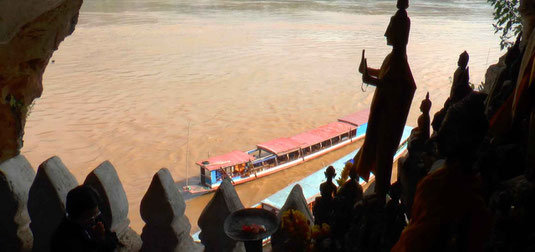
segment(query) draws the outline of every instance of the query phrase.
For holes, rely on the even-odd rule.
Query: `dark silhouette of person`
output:
[[[64,252],[68,251],[79,252],[95,252],[114,251],[120,245],[116,236],[116,234],[106,229],[101,219],[101,214],[98,206],[99,198],[97,192],[87,185],[82,185],[73,189],[67,194],[66,205],[66,215],[59,226],[53,234],[51,242],[51,251],[58,252]]]

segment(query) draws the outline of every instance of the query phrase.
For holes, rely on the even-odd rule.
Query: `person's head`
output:
[[[399,9],[394,16],[392,16],[389,24],[385,33],[385,36],[387,40],[387,44],[392,46],[395,48],[405,48],[408,42],[409,35],[410,29],[410,20],[407,13],[404,9]]]
[[[469,58],[469,56],[467,52],[465,50],[464,52],[460,54],[458,61],[458,66],[462,68],[466,68],[468,64]]]
[[[89,186],[85,185],[81,185],[71,190],[67,195],[66,204],[66,211],[68,219],[78,224],[83,227],[88,227],[95,224],[100,214],[100,211],[98,207],[98,195],[96,191]]]
[[[330,179],[334,178],[336,176],[336,172],[333,166],[329,166],[326,170],[325,172],[325,176]]]

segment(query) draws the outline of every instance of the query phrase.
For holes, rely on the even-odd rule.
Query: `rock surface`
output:
[[[6,160],[19,154],[23,144],[22,138],[24,133],[24,128],[30,104],[42,94],[42,76],[50,58],[63,39],[72,33],[77,22],[82,0],[32,0],[26,1],[6,0],[0,2],[0,56],[0,109],[0,147],[0,162]]]
[[[184,215],[186,204],[175,183],[168,169],[162,168],[155,174],[149,187],[141,202],[140,212],[142,218],[146,223],[141,236],[143,243],[141,251],[202,251],[202,246],[195,244],[191,236],[189,235],[191,227],[188,218]]]
[[[499,58],[499,61],[495,64],[489,66],[485,74],[485,80],[482,91],[488,94],[489,94],[495,85],[501,72],[505,70],[506,68],[505,59],[505,55],[504,55]]]
[[[41,164],[38,169],[37,173],[29,191],[28,207],[28,211],[31,218],[31,222],[30,226],[34,237],[33,251],[49,251],[50,247],[50,238],[61,222],[65,215],[67,193],[72,189],[78,185],[77,181],[64,165],[59,157],[54,156]]]
[[[27,208],[28,193],[33,180],[35,176],[34,170],[24,156],[19,155],[0,164],[0,198],[2,202],[0,209],[0,251],[29,251],[32,249],[33,237],[29,227],[30,220]]]

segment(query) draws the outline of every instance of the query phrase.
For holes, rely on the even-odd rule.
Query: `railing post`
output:
[[[54,156],[41,164],[38,169],[34,180],[29,190],[28,210],[31,220],[30,226],[34,237],[33,251],[50,251],[50,241],[53,234],[65,216],[66,202],[67,193],[72,189],[78,185],[77,181],[64,165],[59,157]]]
[[[242,242],[237,242],[229,238],[224,232],[223,225],[226,217],[235,211],[244,208],[232,184],[228,178],[225,178],[216,192],[201,214],[198,221],[198,225],[202,230],[199,237],[205,247],[205,251],[210,252],[244,251],[245,249]]]
[[[33,180],[35,176],[34,170],[24,156],[20,155],[9,159],[0,164],[0,198],[2,202],[0,209],[0,251],[31,251],[33,243],[33,236],[29,227],[30,219],[27,209],[28,193]]]
[[[92,187],[98,192],[101,201],[99,207],[103,217],[104,223],[112,232],[116,232],[119,242],[125,246],[118,249],[121,251],[138,251],[141,247],[141,239],[138,234],[129,227],[130,220],[127,218],[129,207],[125,192],[114,167],[109,161],[105,161],[92,171],[87,177],[83,183]]]
[[[143,241],[141,251],[202,251],[202,246],[195,244],[192,238],[189,234],[191,227],[188,218],[184,215],[186,204],[177,187],[168,169],[162,168],[154,175],[151,183],[141,202],[140,211],[141,216],[145,223],[141,237]]]
[[[310,227],[312,226],[313,222],[313,216],[309,209],[301,187],[298,183],[292,189],[285,203],[281,209],[277,217],[280,221],[284,212],[291,209],[300,211],[304,215],[307,220]],[[271,242],[273,251],[286,251],[284,244],[287,237],[280,225],[279,228],[271,237]]]

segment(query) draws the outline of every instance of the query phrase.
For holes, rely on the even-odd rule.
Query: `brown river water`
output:
[[[164,167],[168,168],[176,181],[198,176],[199,171],[194,162],[207,157],[237,150],[248,150],[258,143],[278,137],[290,136],[333,121],[342,116],[369,107],[374,89],[370,87],[361,88],[361,76],[356,73],[362,49],[366,49],[369,66],[378,67],[390,50],[383,35],[391,16],[395,11],[395,1],[364,0],[342,1],[273,0],[269,1],[237,0],[89,0],[84,3],[75,32],[62,43],[45,72],[43,96],[36,101],[27,122],[23,153],[35,167],[53,155],[59,156],[81,184],[90,171],[103,161],[110,160],[116,168],[129,200],[129,215],[134,229],[140,233],[144,224],[139,215],[140,202],[155,172]],[[418,87],[408,121],[409,125],[415,126],[420,102],[428,91],[433,102],[432,113],[440,108],[449,92],[450,78],[454,72],[459,54],[466,49],[470,55],[471,83],[482,83],[487,66],[495,63],[501,54],[492,26],[492,8],[484,1],[413,0],[408,11],[412,21],[408,58]],[[300,179],[353,150],[357,145],[352,145],[306,164],[236,187],[244,206],[250,206],[291,183]],[[186,214],[197,231],[197,218],[212,194],[187,201]]]

